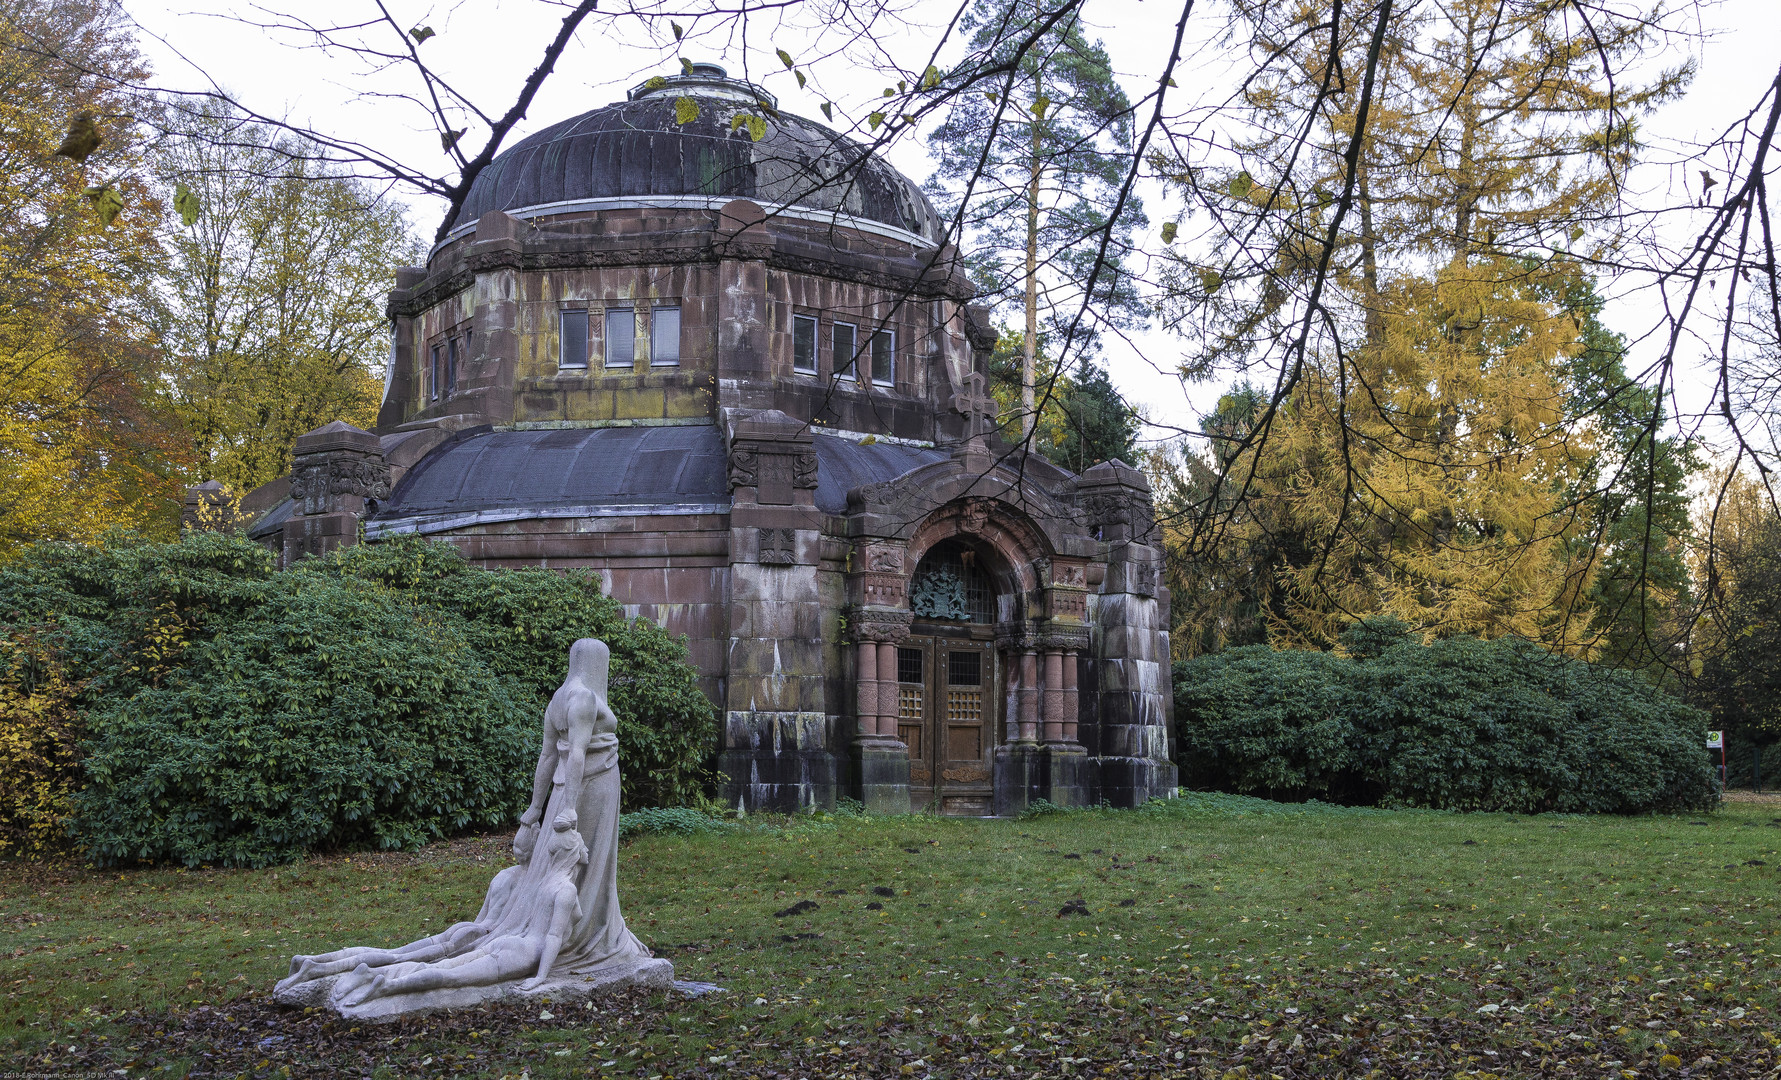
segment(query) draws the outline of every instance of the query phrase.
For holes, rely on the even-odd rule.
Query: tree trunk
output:
[[[1037,306],[1037,269],[1040,184],[1042,173],[1040,134],[1041,117],[1034,114],[1031,125],[1031,167],[1027,195],[1027,235],[1025,271],[1025,329],[1023,345],[1021,429],[1023,440],[1030,439],[1036,424],[1035,386],[1036,380]],[[1034,97],[1036,103],[1040,90],[1040,78],[1035,74]]]

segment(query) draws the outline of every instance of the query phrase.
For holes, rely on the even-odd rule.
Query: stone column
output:
[[[900,710],[898,671],[898,644],[886,641],[878,644],[878,688],[879,692],[877,713],[878,723],[877,732],[880,737],[900,741],[898,729]]]
[[[1047,744],[1058,744],[1064,742],[1064,725],[1063,654],[1061,649],[1049,643],[1044,654],[1044,708],[1043,712],[1044,740]]]
[[[219,482],[213,479],[186,489],[181,520],[181,531],[233,531],[240,525],[251,523],[252,518],[239,512],[237,500],[230,498]]]
[[[862,739],[872,739],[878,734],[877,717],[878,710],[877,643],[862,639],[858,644],[857,693],[857,736]]]
[[[1078,693],[1077,689],[1078,667],[1080,653],[1076,649],[1064,652],[1062,659],[1062,718],[1063,740],[1067,743],[1078,744]]]
[[[910,809],[910,749],[897,737],[897,647],[907,636],[911,619],[910,611],[878,607],[855,607],[849,614],[850,629],[858,644],[862,674],[856,697],[859,704],[858,736],[853,747],[862,802],[872,813],[907,813]],[[874,678],[869,685],[863,674],[869,671]]]
[[[374,509],[375,501],[389,496],[389,468],[383,459],[379,437],[339,420],[298,437],[294,443],[290,496],[297,505],[282,529],[281,565],[287,566],[306,556],[321,554],[357,543],[359,521]]]
[[[1048,749],[1041,742],[1046,692],[1040,640],[1032,624],[1022,619],[998,627],[997,634],[1009,672],[1012,689],[1007,698],[1009,739],[996,751],[994,812],[999,816],[1015,816],[1037,799],[1050,798]]]
[[[1030,639],[1020,653],[1021,707],[1019,716],[1020,726],[1020,740],[1028,742],[1038,742],[1040,733],[1039,719],[1041,707],[1041,694],[1040,671],[1037,651]]]

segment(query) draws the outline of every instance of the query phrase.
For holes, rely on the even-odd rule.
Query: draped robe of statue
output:
[[[489,1000],[547,995],[561,1001],[619,985],[672,986],[671,963],[657,958],[625,927],[617,892],[617,849],[620,794],[615,717],[606,701],[609,652],[604,642],[583,638],[571,647],[568,676],[547,707],[531,803],[522,817],[513,848],[521,864],[498,873],[477,919],[397,949],[346,949],[324,955],[293,957],[291,975],[276,986],[274,999],[288,1005],[323,1005],[351,1018],[377,1020],[425,1009],[462,1007]],[[541,836],[544,821],[555,835]]]

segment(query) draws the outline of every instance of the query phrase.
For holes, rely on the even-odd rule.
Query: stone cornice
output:
[[[968,301],[974,293],[965,277],[928,264],[925,252],[900,257],[833,249],[793,237],[769,233],[770,242],[762,243],[723,236],[708,227],[578,237],[557,235],[496,243],[465,243],[436,257],[438,269],[409,289],[391,292],[386,314],[394,318],[412,318],[473,285],[478,274],[507,270],[538,272],[567,269],[681,265],[739,259],[765,261],[771,269],[821,276],[891,290],[902,290],[917,298]]]

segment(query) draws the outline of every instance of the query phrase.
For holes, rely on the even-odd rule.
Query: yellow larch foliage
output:
[[[1526,270],[1505,262],[1467,264],[1457,260],[1434,279],[1402,278],[1382,290],[1382,344],[1308,370],[1254,461],[1250,512],[1237,527],[1239,543],[1270,534],[1284,553],[1269,621],[1270,639],[1280,645],[1328,647],[1351,620],[1377,612],[1395,615],[1432,636],[1513,634],[1572,649],[1587,635],[1588,615],[1577,608],[1591,571],[1587,558],[1571,552],[1586,511],[1570,495],[1592,449],[1589,432],[1567,430],[1561,407],[1560,363],[1578,347],[1573,321],[1533,299]]]

